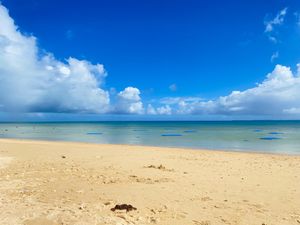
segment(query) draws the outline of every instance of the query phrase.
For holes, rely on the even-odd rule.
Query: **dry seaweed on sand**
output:
[[[138,209],[129,204],[118,204],[116,205],[114,206],[116,207],[111,208],[111,211],[122,210],[126,210],[126,212],[133,211],[131,210],[136,210]]]

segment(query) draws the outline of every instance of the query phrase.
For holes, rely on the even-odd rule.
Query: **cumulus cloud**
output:
[[[148,104],[146,113],[149,115],[172,115],[173,113],[173,112],[172,108],[168,105],[166,105],[155,108],[150,104]]]
[[[107,74],[102,64],[93,64],[86,60],[81,60],[71,57],[63,61],[58,60],[50,53],[41,54],[37,45],[35,37],[22,34],[8,13],[7,9],[0,4],[0,112],[27,112],[36,114],[49,112],[102,113],[144,114],[157,115],[187,114],[228,115],[270,115],[274,116],[291,115],[300,115],[300,65],[295,73],[287,66],[277,65],[273,71],[267,75],[265,80],[253,88],[242,91],[234,91],[229,95],[219,97],[213,100],[207,100],[197,97],[187,97],[165,98],[153,101],[144,108],[140,90],[135,87],[128,87],[120,92],[113,88],[107,91],[103,88]],[[266,24],[266,32],[269,33],[273,30],[275,25],[281,25],[288,9],[283,9],[275,18]],[[279,56],[275,53],[271,60]]]
[[[47,112],[83,112],[104,113],[108,111],[110,102],[108,93],[100,88],[106,75],[103,65],[99,64],[94,65],[87,61],[70,58],[64,62],[56,60],[49,52],[41,56],[36,43],[36,38],[32,36],[26,36],[19,31],[13,20],[9,15],[7,10],[4,6],[0,5],[0,104],[3,111]]]
[[[172,113],[172,108],[168,105],[163,106],[159,107],[156,109],[157,113],[157,114],[162,115],[171,115]]]
[[[107,74],[102,64],[93,64],[85,60],[81,60],[71,57],[63,61],[59,61],[50,53],[46,53],[42,54],[37,46],[35,37],[22,34],[10,16],[7,9],[0,4],[0,111],[5,112],[59,112],[92,113],[143,113],[143,106],[140,96],[140,92],[137,88],[129,87],[117,95],[117,105],[112,105],[110,99],[109,92],[102,88],[105,78]],[[114,96],[113,90],[110,93]]]
[[[143,114],[144,112],[143,104],[141,100],[140,93],[139,89],[138,89],[134,87],[128,87],[119,93],[118,94],[118,98],[116,107],[115,112],[118,113],[128,113],[139,114]]]
[[[156,109],[150,104],[148,104],[147,109],[147,114],[150,115],[156,115],[157,113]]]
[[[185,101],[178,105],[177,112],[181,113],[198,114],[231,115],[266,115],[281,116],[289,114],[296,114],[300,112],[300,102],[299,98],[300,94],[300,67],[298,64],[298,70],[294,74],[288,66],[276,65],[275,69],[267,75],[264,81],[253,88],[248,89],[244,91],[234,91],[227,96],[220,97],[214,100],[186,103]]]

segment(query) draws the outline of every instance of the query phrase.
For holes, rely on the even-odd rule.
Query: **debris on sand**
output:
[[[163,170],[166,170],[165,165],[164,167],[161,163],[159,166],[151,165],[150,165],[145,168],[151,168]]]
[[[172,169],[168,169],[164,166],[161,164],[158,166],[152,165],[151,163],[151,165],[144,167],[147,168],[152,168],[161,170],[166,171],[175,171]]]
[[[118,210],[126,210],[126,212],[132,211],[133,210],[137,210],[137,208],[136,208],[129,204],[130,205],[126,204],[121,204],[119,205],[115,205],[115,207],[110,209],[112,210],[111,211],[115,212],[113,211]]]
[[[147,166],[147,168],[153,168],[163,170],[167,169],[165,167],[165,165],[164,167],[161,163],[159,166],[151,165]]]
[[[164,165],[163,167],[162,163],[161,165],[157,167],[157,169],[164,170],[166,169]]]
[[[67,157],[63,155],[60,157],[64,159]]]

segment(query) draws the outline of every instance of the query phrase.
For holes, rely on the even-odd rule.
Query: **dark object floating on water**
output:
[[[181,134],[163,134],[161,136],[167,137],[171,137],[184,136]]]
[[[195,130],[185,130],[184,133],[194,133],[198,131]]]
[[[87,135],[102,135],[102,133],[100,132],[88,132]]]
[[[258,129],[254,130],[252,131],[254,132],[262,132],[262,130]]]
[[[113,211],[118,210],[126,210],[126,212],[132,211],[133,210],[137,210],[137,208],[136,208],[129,204],[130,205],[126,204],[121,204],[119,205],[115,205],[115,207],[110,209],[112,210],[111,211],[115,212]]]
[[[280,132],[269,132],[269,134],[275,135],[282,134],[284,133]]]
[[[274,137],[263,137],[259,139],[264,140],[278,140],[282,138]]]
[[[245,139],[242,141],[247,142],[250,140]]]
[[[140,129],[136,129],[132,131],[139,132],[145,131],[147,130]]]

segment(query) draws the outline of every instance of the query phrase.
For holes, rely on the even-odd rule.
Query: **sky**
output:
[[[296,0],[271,0],[261,1],[255,0],[233,1],[212,0],[208,1],[186,0],[97,0],[74,1],[68,0],[2,0],[0,4],[0,121],[27,120],[31,121],[64,120],[218,120],[251,119],[300,119],[300,30],[300,2]]]

